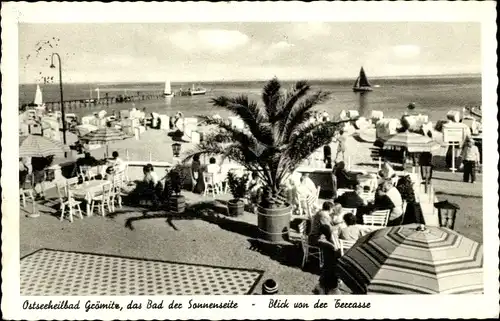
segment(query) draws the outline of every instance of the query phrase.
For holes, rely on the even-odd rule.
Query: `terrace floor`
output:
[[[319,275],[318,263],[312,258],[303,271],[300,267],[302,256],[301,249],[295,245],[284,246],[279,249],[256,241],[257,233],[257,216],[246,212],[242,217],[230,218],[222,214],[225,210],[223,203],[229,199],[229,195],[219,196],[215,206],[213,199],[184,191],[188,204],[195,204],[184,214],[175,216],[164,211],[151,211],[146,208],[136,207],[126,207],[104,217],[95,215],[81,220],[76,217],[72,224],[67,220],[60,222],[56,212],[55,202],[49,200],[39,206],[41,216],[35,219],[26,217],[31,211],[30,205],[20,211],[20,253],[21,257],[43,248],[149,259],[263,270],[264,274],[254,292],[259,293],[263,281],[271,277],[279,283],[280,294],[311,294],[318,281]],[[435,172],[434,187],[438,198],[457,203],[461,208],[457,217],[456,231],[476,241],[482,242],[482,178],[480,174],[477,184],[461,183],[461,174],[457,173]]]

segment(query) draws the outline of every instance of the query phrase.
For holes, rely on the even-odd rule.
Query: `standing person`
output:
[[[25,157],[21,157],[23,158],[19,158],[19,184],[20,188],[24,188],[28,176],[31,172],[31,170],[29,165]]]
[[[330,145],[328,144],[323,147],[324,160],[325,166],[327,169],[331,169],[332,167],[332,153]]]
[[[196,191],[199,184],[200,178],[201,167],[200,156],[198,155],[194,155],[193,158],[191,165],[191,175],[193,188],[193,192]]]
[[[464,169],[463,170],[463,182],[469,182],[469,175],[471,183],[475,183],[476,173],[476,167],[480,161],[480,156],[478,148],[475,144],[473,139],[471,137],[467,137],[464,143],[461,156],[463,164]]]
[[[340,294],[339,288],[339,280],[336,269],[337,261],[339,254],[339,247],[337,238],[333,233],[333,228],[332,215],[334,208],[334,203],[327,201],[322,204],[322,209],[315,214],[312,218],[311,232],[309,235],[309,244],[320,247],[321,249],[324,261],[321,269],[321,273],[318,286],[313,290],[317,294]]]
[[[337,151],[335,159],[337,162],[339,159],[340,154],[341,156],[340,161],[344,161],[345,160],[346,144],[346,136],[343,134],[346,133],[342,130],[340,130],[339,135],[337,138],[338,145],[337,146]]]

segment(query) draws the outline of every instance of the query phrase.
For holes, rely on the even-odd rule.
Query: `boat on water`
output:
[[[90,103],[94,103],[96,102],[100,99],[99,94],[99,88],[95,89],[95,90],[97,93],[97,99],[94,99],[92,93],[93,92],[91,88],[89,87],[90,98],[88,99],[82,100],[85,102]]]
[[[173,97],[174,95],[174,94],[171,89],[171,85],[170,81],[167,80],[165,83],[164,94],[163,92],[164,97]]]
[[[195,87],[193,84],[192,87],[190,89],[184,90],[181,87],[180,94],[182,96],[190,96],[201,95],[205,95],[206,93],[206,89],[202,87]]]
[[[370,84],[363,68],[364,67],[361,67],[359,75],[356,80],[353,86],[353,91],[356,92],[368,92],[373,90],[371,84]]]

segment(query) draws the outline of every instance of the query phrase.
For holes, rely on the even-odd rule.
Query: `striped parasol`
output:
[[[25,136],[21,136],[19,140],[19,157],[45,157],[53,155],[57,157],[64,157],[64,153],[69,150],[65,145],[60,142],[56,141],[40,135],[29,135]]]
[[[450,229],[438,227],[431,227],[415,224],[380,229],[359,239],[356,243],[338,262],[340,276],[346,285],[356,294],[446,294],[483,293],[483,252],[482,245],[463,236]]]
[[[132,137],[122,131],[112,127],[104,127],[88,133],[80,138],[82,141],[98,143],[99,144],[106,144],[106,155],[108,155],[108,143],[112,141],[117,141]]]
[[[77,135],[82,137],[89,133],[97,130],[98,128],[97,126],[90,124],[81,124],[83,125],[79,125],[75,126],[75,130],[79,134]]]
[[[92,131],[81,137],[81,140],[102,144],[105,144],[112,141],[116,141],[125,139],[130,137],[122,131],[112,127],[105,127]]]
[[[392,147],[396,146],[401,147],[405,147],[410,153],[427,152],[431,152],[436,149],[440,147],[440,145],[427,136],[420,134],[412,132],[406,131],[407,132],[398,133],[392,136],[384,143],[384,147]]]

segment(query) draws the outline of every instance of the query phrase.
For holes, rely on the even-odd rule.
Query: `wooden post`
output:
[[[378,160],[378,169],[380,172],[382,164],[381,162],[381,158],[379,155]]]

